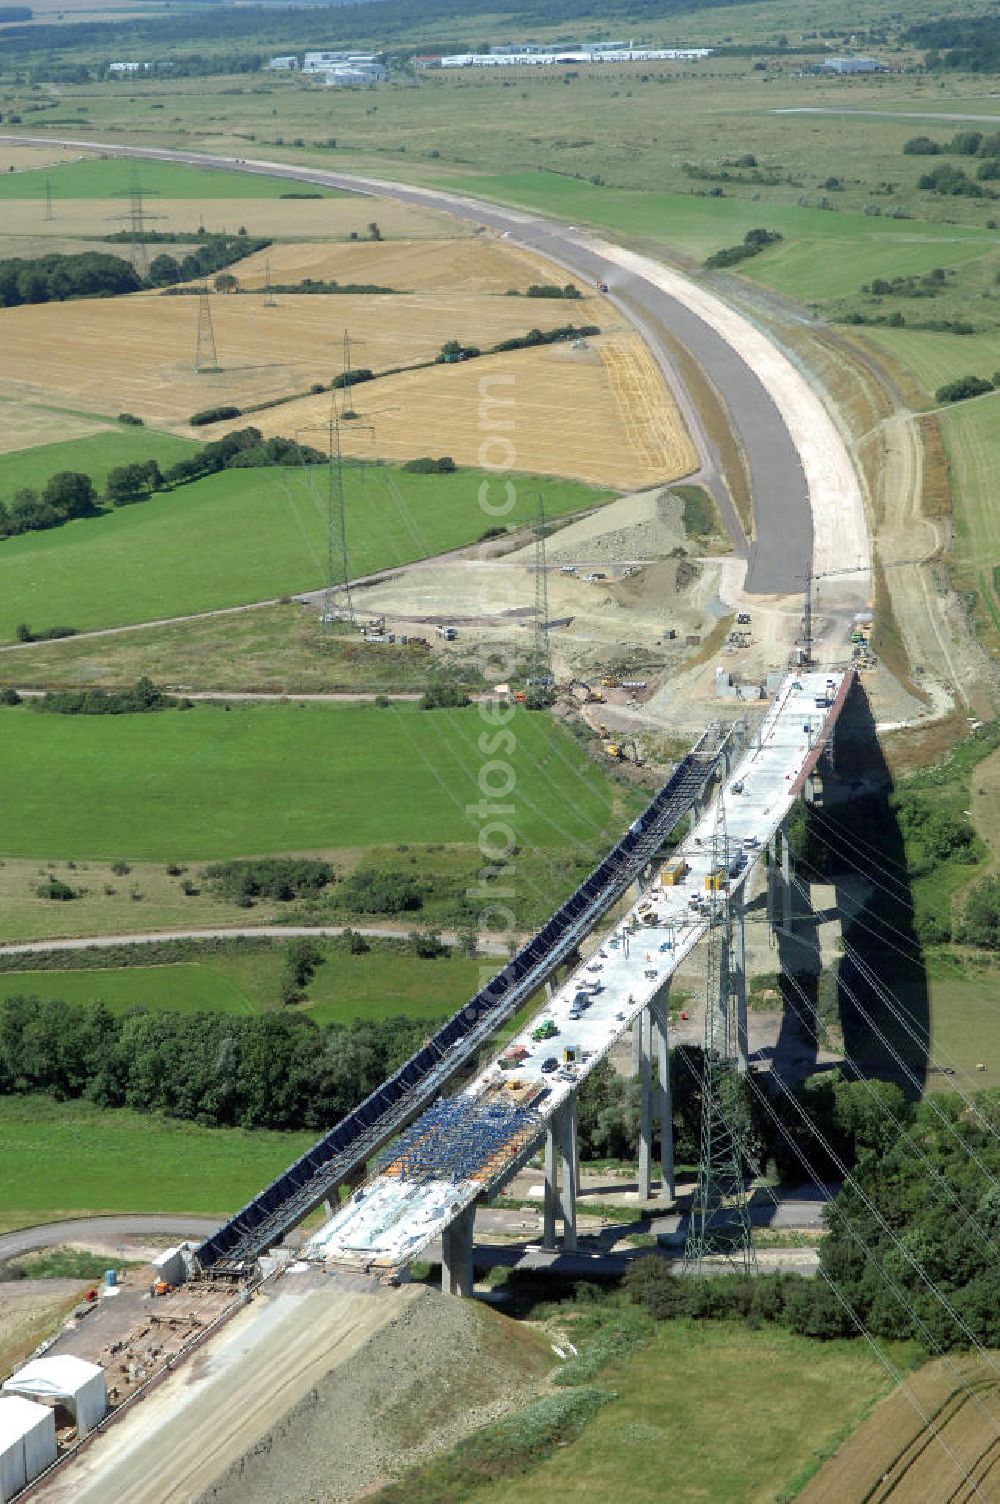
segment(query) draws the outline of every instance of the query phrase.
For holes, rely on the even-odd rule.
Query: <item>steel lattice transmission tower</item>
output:
[[[202,286],[198,296],[198,315],[195,363],[194,367],[196,374],[205,374],[218,373],[221,369],[218,362],[209,291],[207,283]]]
[[[53,203],[53,192],[51,179],[46,178],[45,183],[45,197],[46,205],[44,219],[47,222],[53,221],[55,217]]]
[[[148,219],[166,217],[161,215],[149,215],[145,208],[144,199],[154,195],[159,191],[146,189],[141,186],[136,172],[133,172],[129,188],[120,193],[114,193],[113,197],[128,197],[130,202],[129,213],[120,217],[128,225],[130,233],[130,252],[132,263],[138,275],[144,279],[148,276],[149,264],[146,237],[146,224]]]
[[[275,300],[272,290],[271,279],[270,261],[268,257],[265,262],[265,295],[263,301],[263,306],[270,307],[276,306]]]
[[[351,591],[346,529],[345,493],[339,417],[335,389],[331,394],[327,504],[327,580],[324,601],[323,622],[328,631],[334,620],[342,619],[355,626],[356,622]]]
[[[720,789],[712,847],[712,882],[719,884],[711,889],[707,960],[706,1008],[701,1093],[701,1141],[697,1187],[693,1201],[685,1249],[685,1267],[697,1272],[706,1258],[721,1259],[749,1273],[755,1266],[745,1174],[748,1121],[744,1094],[736,1066],[737,1019],[732,960],[732,913],[728,882],[729,856],[723,797]]]
[[[538,495],[535,528],[535,589],[532,651],[529,672],[529,682],[551,685],[552,680],[547,579],[546,546],[546,527],[543,495]]]

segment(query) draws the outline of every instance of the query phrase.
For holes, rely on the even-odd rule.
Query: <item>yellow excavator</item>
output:
[[[604,750],[607,756],[618,761],[628,761],[640,768],[643,764],[643,760],[640,756],[636,740],[632,738],[621,741],[609,741],[604,744]]]

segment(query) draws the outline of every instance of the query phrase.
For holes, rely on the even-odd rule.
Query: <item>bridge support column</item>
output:
[[[768,921],[773,931],[780,927],[787,932],[792,928],[792,896],[791,851],[787,835],[787,825],[782,825],[771,840],[768,849],[768,874],[767,905]]]
[[[638,1155],[638,1195],[641,1200],[649,1200],[651,1193],[652,1124],[651,1039],[651,1007],[646,1007],[636,1020],[639,1042],[640,1068],[640,1121]]]
[[[544,1155],[544,1177],[543,1228],[542,1246],[547,1249],[554,1249],[556,1245],[556,1221],[558,1193],[557,1135],[558,1114],[549,1120],[546,1132]]]
[[[474,1290],[473,1269],[473,1238],[476,1206],[474,1202],[461,1212],[444,1230],[442,1237],[441,1289],[443,1293],[470,1298]]]
[[[577,1093],[573,1090],[559,1111],[560,1169],[560,1208],[563,1224],[563,1251],[574,1252],[577,1246],[578,1141],[577,1122]]]
[[[735,1000],[737,1033],[736,1045],[737,1067],[740,1074],[745,1075],[748,1070],[749,1058],[745,943],[744,889],[740,889],[731,902],[732,922],[732,977]]]
[[[781,829],[781,875],[782,897],[782,921],[784,932],[789,933],[792,927],[792,895],[791,854],[786,822]]]
[[[655,1092],[655,1113],[660,1129],[661,1196],[672,1201],[675,1197],[674,1147],[672,1116],[672,1100],[669,1070],[669,981],[654,999],[651,1005],[652,1025],[656,1048],[657,1066],[657,1080]]]
[[[638,1015],[633,1021],[631,1027],[631,1074],[636,1077],[642,1069],[642,1015]]]

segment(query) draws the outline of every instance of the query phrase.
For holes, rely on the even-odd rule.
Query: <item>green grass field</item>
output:
[[[256,1011],[253,1002],[217,967],[181,963],[176,965],[118,968],[84,971],[7,973],[0,976],[0,1000],[21,995],[60,1000],[70,1003],[102,1003],[114,1014],[123,1013],[138,1005],[148,1010],[191,1013],[205,1011],[246,1015]]]
[[[369,705],[272,705],[251,707],[206,706],[139,716],[70,717],[38,713],[24,707],[1,712],[0,773],[6,811],[0,849],[9,855],[180,861],[370,845],[381,842],[475,842],[478,820],[465,805],[479,802],[478,771],[487,761],[476,745],[486,724],[477,710],[424,712],[410,705],[381,710]],[[518,743],[509,760],[515,776],[513,827],[521,844],[564,850],[599,834],[610,822],[615,796],[599,770],[549,718],[520,710],[511,724]]]
[[[5,1168],[0,1195],[0,1221],[9,1228],[51,1219],[54,1213],[72,1215],[87,1212],[168,1212],[219,1216],[236,1209],[316,1140],[316,1134],[203,1128],[124,1110],[104,1110],[81,1102],[57,1103],[47,1097],[0,1097],[0,1139],[3,1143]]]
[[[516,204],[631,235],[656,238],[700,260],[721,247],[734,244],[750,229],[762,225],[782,232],[785,242],[740,265],[740,272],[810,303],[854,291],[874,276],[891,276],[925,271],[936,265],[959,265],[995,252],[995,237],[980,228],[919,221],[885,220],[851,212],[832,212],[785,203],[757,203],[742,197],[708,199],[686,194],[595,187],[551,172],[527,172],[448,179],[448,183],[483,197]]]
[[[942,414],[941,431],[950,465],[956,524],[952,553],[956,586],[978,597],[975,613],[976,625],[985,642],[995,648],[1000,638],[1000,605],[993,571],[1000,563],[1000,515],[996,502],[1000,480],[1000,396],[993,394],[956,405]]]
[[[322,587],[327,575],[326,467],[229,470],[110,514],[76,521],[50,531],[23,535],[0,542],[4,587],[0,609],[0,638],[13,638],[16,625],[25,620],[33,626],[68,625],[81,630],[186,614]],[[465,470],[444,477],[409,474],[386,465],[345,469],[346,528],[352,575],[363,575],[474,542],[492,524],[477,502],[482,472]],[[517,501],[506,522],[523,522],[534,516],[537,493],[544,492],[547,514],[554,517],[600,503],[608,494],[575,482],[525,475],[516,487]]]
[[[49,166],[43,170],[0,175],[0,199],[44,199],[46,178],[51,181],[54,198],[90,199],[121,195],[127,198],[136,177],[144,189],[161,197],[172,199],[224,199],[276,198],[296,189],[296,185],[278,178],[190,167],[168,162],[143,161],[137,164],[120,158],[96,158]],[[327,197],[344,196],[336,190],[310,189]]]
[[[143,966],[141,948],[135,952],[136,962],[128,967],[0,973],[0,999],[21,995],[89,1004],[100,1002],[117,1015],[137,1005],[154,1012],[208,1012],[244,1015],[279,1007],[279,988],[285,948],[277,941],[273,949],[244,948],[213,956],[208,961]],[[454,955],[432,960],[381,948],[357,956],[319,941],[325,959],[308,986],[305,1002],[294,1008],[321,1024],[348,1024],[358,1018],[376,1020],[398,1015],[438,1020],[450,1014],[478,988],[482,967],[491,963]]]
[[[155,430],[126,426],[74,440],[43,445],[0,455],[0,498],[8,498],[21,487],[41,489],[50,476],[62,470],[73,470],[89,474],[98,492],[104,492],[108,470],[123,464],[155,458],[163,468],[195,453],[201,446],[187,439]]]
[[[659,1504],[666,1497],[678,1504],[763,1504],[790,1499],[823,1458],[889,1388],[883,1368],[863,1343],[816,1343],[773,1328],[752,1333],[736,1323],[672,1321],[658,1326],[648,1341],[624,1359],[601,1368],[595,1382],[614,1396],[589,1419],[581,1434],[525,1474],[461,1492],[467,1504],[545,1504],[569,1485],[575,1498],[590,1500],[612,1497],[620,1504]],[[414,1493],[419,1500],[446,1497],[430,1489]]]
[[[928,405],[933,405],[936,389],[964,375],[979,375],[990,379],[1000,367],[1000,331],[979,333],[965,336],[946,333],[883,329],[868,327],[863,330],[864,338],[873,343],[907,368],[927,394]],[[962,409],[946,407],[946,423],[951,423],[954,414]]]
[[[996,1088],[1000,1085],[1000,1052],[996,1046],[1000,1037],[1000,974],[987,969],[962,968],[943,959],[930,962],[929,971],[931,1044],[930,1055],[938,1064],[954,1067],[957,1077],[936,1073],[928,1076],[927,1089],[945,1091]],[[983,1063],[987,1070],[980,1072],[975,1068]]]

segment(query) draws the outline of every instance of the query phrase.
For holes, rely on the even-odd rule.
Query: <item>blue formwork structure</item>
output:
[[[435,1103],[410,1125],[392,1147],[379,1156],[375,1166],[381,1171],[395,1171],[402,1181],[421,1184],[436,1180],[456,1182],[491,1176],[499,1160],[517,1151],[528,1136],[538,1132],[540,1119],[537,1113],[527,1108],[460,1095]]]
[[[546,981],[661,850],[663,842],[698,799],[722,758],[727,739],[716,724],[709,728],[617,844],[531,940],[411,1058],[312,1147],[199,1246],[194,1255],[202,1272],[240,1278],[254,1258],[277,1242],[337,1186],[368,1161],[440,1094],[445,1084]]]

